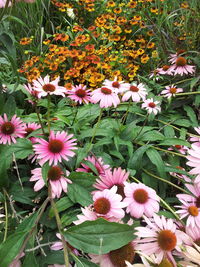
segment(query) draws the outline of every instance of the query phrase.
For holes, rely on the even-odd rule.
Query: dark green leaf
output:
[[[65,210],[72,206],[73,206],[73,202],[67,197],[64,197],[60,199],[61,200],[56,201],[55,205],[56,205],[58,212],[64,211]],[[53,217],[54,215],[53,209],[51,208],[49,212],[49,217]]]
[[[164,146],[181,145],[189,147],[191,146],[190,143],[184,140],[176,138],[169,138],[165,139],[166,140],[160,142],[158,145],[161,146],[163,145]]]

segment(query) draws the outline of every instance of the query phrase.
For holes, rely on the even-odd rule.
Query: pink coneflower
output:
[[[156,70],[159,75],[173,75],[173,73],[171,69],[170,70],[170,65],[164,65],[160,68],[157,68]]]
[[[28,83],[27,85],[24,85],[24,87],[26,90],[31,96],[33,100],[28,100],[28,103],[29,101],[32,105],[35,104],[36,100],[37,102],[38,96],[38,91],[37,91],[34,89],[33,88],[31,85],[31,84]]]
[[[6,6],[7,0],[0,0],[0,8],[4,8]],[[9,6],[10,8],[12,1],[9,0],[8,4],[8,8]]]
[[[99,176],[99,179],[97,179],[95,184],[93,186],[101,191],[105,189],[109,189],[113,187],[114,185],[117,186],[117,193],[124,197],[124,182],[128,179],[129,173],[119,167],[120,168],[114,168],[113,172],[111,169],[105,171],[105,173],[103,176]]]
[[[195,145],[200,146],[200,136],[199,138],[197,137],[191,137],[190,140],[191,142],[195,142]],[[194,127],[195,131],[200,135],[200,127]]]
[[[190,196],[189,192],[188,194],[178,194],[176,195],[179,200],[182,201],[188,202],[188,203],[193,205],[194,203],[198,209],[199,207],[200,209],[200,187],[199,183],[189,184],[190,183],[185,183],[185,185],[187,188],[192,194]]]
[[[106,170],[110,168],[110,166],[109,165],[105,165],[101,157],[97,158],[93,156],[89,156],[84,159],[84,160],[89,162],[93,164],[95,168],[99,175],[104,175]],[[82,167],[83,168],[77,168],[76,171],[79,172],[88,172],[88,173],[92,172],[94,174],[93,170],[87,165],[83,163],[81,163]]]
[[[61,241],[56,241],[51,247],[51,249],[56,251],[64,249],[63,248],[63,244],[61,240],[61,235],[58,233],[56,234],[57,238]],[[78,256],[79,254],[78,250],[73,247],[67,242],[66,241],[67,246],[73,254],[74,254]]]
[[[136,249],[149,256],[155,253],[156,260],[158,264],[165,258],[170,260],[175,266],[177,266],[175,261],[172,255],[172,251],[176,249],[180,251],[179,247],[182,243],[181,235],[182,233],[181,231],[177,230],[176,226],[172,219],[167,219],[163,216],[159,216],[154,214],[153,218],[149,219],[144,216],[145,221],[148,225],[145,227],[137,227],[135,228],[137,232],[134,234],[140,238],[141,238],[136,246]]]
[[[197,175],[196,180],[195,178],[195,182],[200,182],[200,153],[199,146],[195,143],[191,145],[191,149],[188,149],[188,152],[189,156],[187,156],[188,161],[189,160],[186,164],[190,166],[191,167],[193,168],[191,169],[189,173],[193,175]]]
[[[122,200],[122,196],[118,194],[117,193],[117,186],[114,186],[110,189],[106,189],[102,191],[98,191],[94,193],[93,198],[94,203],[93,204],[94,210],[97,214],[99,216],[108,218],[113,217],[117,218],[118,219],[122,219],[125,215],[123,208],[127,206],[125,203],[121,202]]]
[[[107,87],[102,87],[97,89],[91,92],[92,96],[91,98],[93,103],[97,103],[100,102],[100,107],[103,108],[111,107],[112,106],[117,107],[117,106],[120,102],[120,100],[117,94],[114,90]]]
[[[47,174],[47,178],[51,187],[52,195],[53,198],[58,198],[62,195],[61,194],[63,190],[66,194],[67,192],[68,183],[72,183],[71,180],[68,179],[64,177],[64,174],[62,170],[59,166],[51,166]],[[39,191],[43,186],[44,188],[45,184],[44,180],[42,176],[42,168],[37,168],[31,171],[32,175],[33,174],[31,178],[30,177],[30,181],[34,182],[36,181],[35,185],[34,186],[34,191]],[[66,176],[70,175],[69,174],[69,173],[70,172],[66,171]]]
[[[131,97],[133,102],[138,102],[142,99],[143,100],[145,99],[147,94],[147,90],[146,89],[142,83],[139,83],[138,85],[135,83],[131,84],[128,88],[128,91],[125,92],[122,98],[122,101],[126,101],[130,99]]]
[[[172,85],[171,86],[167,86],[166,85],[165,90],[161,91],[161,92],[160,94],[164,96],[162,97],[167,97],[168,99],[172,97],[173,96],[174,96],[178,93],[183,92],[183,89],[181,88],[177,88],[176,86]]]
[[[72,86],[72,89],[67,91],[68,97],[76,102],[79,102],[79,104],[86,103],[84,104],[89,104],[87,103],[91,102],[91,92],[90,90],[86,90],[86,86],[84,86],[80,84],[81,85]]]
[[[189,227],[199,227],[200,223],[200,208],[197,207],[195,203],[188,203],[185,201],[180,199],[178,200],[182,203],[181,207],[180,205],[175,206],[178,208],[180,208],[180,210],[177,210],[176,213],[180,214],[180,219],[187,217],[186,226]]]
[[[0,118],[0,144],[7,144],[7,142],[10,146],[11,142],[16,143],[16,139],[17,137],[22,138],[24,133],[25,133],[24,126],[24,124],[15,114],[9,122],[7,116],[4,112],[3,118],[1,115]]]
[[[65,97],[66,89],[65,87],[61,86],[58,85],[59,81],[60,81],[60,77],[57,77],[55,80],[51,81],[50,80],[50,76],[48,75],[47,74],[44,78],[40,77],[36,80],[33,80],[33,89],[37,91],[38,93],[38,97],[40,98],[48,95],[60,95],[64,97]]]
[[[183,56],[181,55],[187,51],[183,49],[178,50],[176,53],[173,54],[170,54],[169,58],[169,62],[172,64],[174,64],[176,61],[179,56],[180,58],[180,55]]]
[[[112,91],[116,93],[120,93],[126,91],[130,86],[130,84],[126,83],[123,81],[117,81],[117,77],[115,77],[113,81],[106,79],[105,80],[103,83],[103,87],[107,87],[111,89]]]
[[[133,263],[135,257],[134,242],[131,242],[118,249],[114,250],[113,250],[106,254],[98,255],[89,254],[91,261],[97,264],[99,264],[100,267],[125,267],[127,266],[126,261],[130,263]]]
[[[189,65],[187,64],[187,60],[183,57],[179,57],[175,60],[177,61],[170,67],[169,71],[172,71],[174,75],[179,74],[182,76],[182,75],[187,74],[185,75],[189,74],[193,74],[195,71],[195,66]]]
[[[55,133],[52,130],[49,137],[49,141],[47,141],[43,139],[37,139],[38,144],[33,145],[33,148],[37,157],[38,160],[39,158],[39,164],[42,166],[45,162],[49,161],[50,166],[51,165],[53,164],[57,165],[57,163],[62,161],[62,159],[67,160],[69,160],[69,157],[73,157],[75,154],[72,150],[78,149],[75,147],[76,143],[76,139],[71,139],[73,136],[73,134],[67,135],[67,133],[63,131],[62,132],[58,131],[59,132]]]
[[[132,217],[138,218],[142,217],[144,214],[149,217],[153,216],[153,214],[159,211],[159,198],[156,193],[153,189],[141,183],[137,184],[138,183],[125,183],[124,191],[125,195],[125,198],[123,202],[127,205],[127,207],[126,212],[131,214]]]
[[[35,143],[37,140],[37,138],[32,136],[30,138],[29,136],[31,133],[41,128],[42,127],[38,124],[33,122],[34,123],[30,123],[26,124],[24,129],[25,131],[24,137],[28,137],[32,143]]]
[[[159,105],[161,103],[158,101],[154,101],[153,98],[148,99],[144,100],[144,103],[142,104],[142,108],[146,109],[149,114],[154,113],[156,115],[159,111],[160,113],[161,109]]]
[[[149,75],[150,80],[151,78],[156,81],[157,81],[162,78],[160,75],[158,70],[157,69],[152,71],[151,72]]]
[[[181,145],[175,145],[173,146],[168,148],[169,151],[175,150],[179,150],[177,151],[182,154],[186,154],[188,150],[188,147]]]

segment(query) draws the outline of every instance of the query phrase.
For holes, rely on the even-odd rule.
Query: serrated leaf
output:
[[[78,184],[74,183],[68,185],[68,195],[70,199],[72,202],[81,204],[83,206],[87,206],[93,203],[91,195],[89,192],[86,188]]]
[[[164,135],[159,132],[155,130],[152,130],[152,131],[144,133],[141,137],[137,138],[138,139],[141,141],[158,141],[163,140],[165,139]]]
[[[31,141],[27,139],[21,139],[23,138],[19,139],[18,139],[16,144],[13,144],[10,148],[11,151],[9,152],[13,152],[15,155],[16,159],[24,159],[29,156],[29,155],[33,153],[32,145]]]
[[[161,177],[166,177],[166,174],[164,168],[165,167],[162,159],[158,151],[152,148],[149,148],[146,152],[147,155],[149,159],[157,168],[158,172]]]
[[[184,106],[184,109],[187,113],[187,115],[190,119],[192,123],[193,128],[194,127],[198,126],[198,123],[196,115],[193,109],[189,106]]]
[[[189,147],[192,145],[190,143],[184,140],[176,138],[168,138],[166,139],[163,141],[162,141],[158,144],[156,145],[163,146],[161,145],[166,146],[177,145],[181,145]]]
[[[119,248],[125,245],[134,239],[134,226],[130,226],[126,224],[122,224],[110,222],[101,218],[94,221],[87,221],[79,225],[71,227],[63,233],[66,239],[70,244],[76,248],[88,253],[97,254],[95,255],[103,254],[107,253],[111,251]]]
[[[143,146],[139,148],[135,151],[130,159],[129,158],[128,164],[128,168],[137,170],[141,168],[142,162],[142,158],[145,152],[150,146],[151,145],[143,145]]]
[[[176,120],[175,122],[172,122],[176,125],[187,127],[190,127],[191,126],[191,122],[189,120],[185,119],[180,119]]]

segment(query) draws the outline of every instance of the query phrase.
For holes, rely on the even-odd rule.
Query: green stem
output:
[[[180,96],[189,95],[200,94],[200,91],[195,91],[194,92],[190,92],[178,93],[174,95],[176,96]]]
[[[146,118],[143,125],[140,130],[136,137],[132,140],[133,143],[135,139],[136,140],[139,136],[144,128],[147,122],[149,115],[148,113],[146,116]]]
[[[155,178],[172,186],[185,193],[188,194],[188,192],[182,188],[169,181],[162,178],[152,173],[151,173],[145,169],[144,168],[142,169],[146,174],[150,175],[150,176]]]
[[[37,106],[35,106],[35,108],[38,119],[39,122],[42,130],[43,135],[45,135],[44,127],[43,126],[40,116],[40,112]]]
[[[7,238],[8,226],[8,209],[6,199],[6,194],[4,189],[3,188],[4,194],[4,199],[5,203],[4,207],[5,211],[5,220],[6,218],[5,223],[5,230],[4,235],[3,242],[5,242]]]
[[[52,208],[53,209],[56,220],[57,225],[59,233],[60,233],[61,239],[63,246],[64,259],[65,265],[67,267],[69,267],[69,262],[68,251],[66,242],[62,233],[62,225],[58,210],[57,209],[56,205],[52,197],[52,194],[50,184],[48,187],[48,192]]]
[[[49,135],[50,133],[50,126],[51,128],[50,121],[50,109],[51,97],[49,93],[47,96],[48,104],[47,110],[48,108],[47,112],[47,116],[48,130]]]
[[[122,118],[121,121],[122,126],[124,124],[126,119],[128,115],[129,109],[130,109],[131,101],[129,100],[128,106],[125,114]]]

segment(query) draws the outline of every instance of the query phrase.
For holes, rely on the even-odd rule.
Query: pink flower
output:
[[[126,261],[132,263],[133,263],[135,257],[134,242],[131,242],[118,249],[114,250],[113,250],[106,254],[98,255],[89,254],[91,261],[97,264],[101,267],[111,267],[124,266],[122,267],[128,266],[126,263]]]
[[[138,85],[135,83],[134,83],[129,86],[128,91],[125,91],[124,96],[123,94],[122,100],[123,102],[129,100],[131,97],[133,102],[138,102],[142,99],[143,100],[145,99],[147,94],[147,90],[146,89],[142,83],[139,83]]]
[[[190,140],[191,142],[195,142],[195,145],[200,146],[200,137],[199,135],[199,139],[198,137],[191,137]],[[200,135],[200,131],[200,127],[194,127],[195,131]]]
[[[59,240],[60,238],[60,241],[55,242],[51,247],[51,249],[56,251],[58,250],[62,250],[63,248],[63,244],[61,240],[61,236],[58,232],[56,235]],[[73,247],[67,242],[66,243],[71,252],[73,252],[73,254],[78,255],[79,255],[79,254],[78,250]]]
[[[153,98],[148,99],[144,100],[144,103],[142,104],[142,108],[146,109],[149,114],[154,113],[156,115],[159,111],[160,113],[161,109],[159,105],[157,105],[161,102],[157,101],[154,101]]]
[[[195,66],[192,66],[187,64],[187,60],[183,57],[179,57],[175,60],[177,61],[170,67],[169,71],[172,71],[174,75],[179,74],[182,76],[184,74],[193,74],[195,71]]]
[[[42,127],[38,124],[33,122],[34,123],[30,123],[26,124],[24,129],[25,131],[24,137],[27,137],[29,138],[32,143],[35,143],[37,140],[37,138],[32,136],[30,137],[28,137],[33,131],[34,133],[34,131],[39,129]]]
[[[93,164],[97,171],[99,175],[104,175],[106,170],[110,168],[110,166],[109,165],[105,165],[103,162],[102,158],[97,158],[93,156],[89,156],[84,159],[84,160],[89,162]],[[82,167],[83,168],[77,168],[76,171],[79,172],[89,172],[87,173],[91,172],[94,173],[90,168],[89,166],[83,163],[81,163]]]
[[[80,84],[81,85],[72,86],[72,89],[67,91],[68,97],[76,102],[79,102],[81,105],[82,103],[89,104],[87,103],[91,102],[91,92],[90,90],[86,90],[86,86],[84,86]]]
[[[155,253],[156,260],[158,264],[165,258],[169,259],[175,266],[177,266],[175,261],[172,255],[174,249],[180,250],[179,248],[182,243],[181,235],[181,231],[177,230],[176,226],[172,219],[167,219],[163,216],[159,216],[154,214],[153,218],[149,219],[144,216],[145,221],[148,225],[145,227],[136,227],[136,235],[141,238],[136,246],[136,249],[149,256]]]
[[[185,201],[181,199],[178,200],[183,203],[182,204],[181,206],[176,206],[176,207],[181,209],[175,212],[179,214],[180,214],[180,219],[187,217],[186,226],[189,227],[199,227],[200,225],[200,208],[197,207],[195,203],[188,203]]]
[[[65,97],[66,89],[67,88],[58,85],[60,79],[58,76],[55,80],[51,81],[49,75],[46,75],[44,78],[40,77],[36,80],[33,80],[33,89],[37,91],[38,93],[38,98],[40,98],[48,95],[60,95],[64,97]]]
[[[130,84],[126,83],[123,81],[117,81],[117,77],[115,77],[113,81],[111,81],[107,79],[105,79],[105,81],[103,83],[103,87],[107,87],[109,88],[116,93],[120,93],[126,91],[130,86]]]
[[[93,221],[99,218],[96,213],[92,210],[92,206],[88,206],[90,207],[81,208],[81,210],[83,214],[79,215],[77,215],[78,220],[74,221],[73,223],[77,225],[82,223],[86,221]]]
[[[117,186],[117,193],[124,197],[124,182],[128,179],[129,173],[119,167],[120,168],[114,168],[113,172],[111,169],[105,171],[105,173],[102,177],[100,174],[99,179],[97,179],[95,185],[94,183],[94,187],[100,190],[109,189],[113,187],[114,185]]]
[[[177,197],[180,201],[184,201],[188,203],[193,205],[194,204],[198,207],[196,208],[200,208],[200,187],[199,183],[189,184],[190,183],[185,183],[186,188],[192,193],[191,195],[187,194],[178,194],[176,195]]]
[[[137,184],[138,183],[125,183],[124,191],[125,195],[125,198],[123,202],[127,205],[127,207],[126,212],[131,214],[132,217],[138,218],[142,217],[144,214],[149,217],[153,216],[153,214],[159,211],[159,198],[156,193],[153,189],[141,183]]]
[[[4,8],[6,5],[7,0],[0,0],[0,8]],[[11,2],[13,2],[9,0],[8,7],[12,6],[11,5]]]
[[[173,64],[174,63],[175,63],[178,58],[179,56],[180,58],[180,54],[182,56],[184,52],[185,55],[186,50],[182,49],[179,50],[175,53],[174,54],[170,54],[169,58],[169,62]]]
[[[185,242],[183,242],[187,244],[185,245],[192,245],[194,243],[199,244],[200,236],[200,228],[198,227],[186,227],[185,231],[187,235],[190,238]]]
[[[91,98],[93,103],[97,103],[100,102],[100,107],[103,108],[111,107],[113,105],[115,108],[120,102],[120,100],[118,96],[113,89],[111,89],[107,87],[102,87],[97,89],[93,91],[92,92],[92,98]]]
[[[167,97],[168,99],[172,97],[173,96],[174,96],[178,93],[183,92],[183,89],[181,88],[177,88],[176,86],[172,85],[171,86],[167,86],[166,85],[165,90],[161,91],[161,92],[160,94],[164,96],[162,97]]]
[[[175,145],[173,146],[168,148],[169,151],[174,150],[178,150],[178,152],[180,152],[182,154],[186,154],[188,150],[188,147],[181,145]]]
[[[0,116],[0,144],[4,144],[8,143],[10,146],[11,142],[16,143],[16,139],[17,137],[22,138],[24,133],[25,133],[24,126],[23,122],[22,122],[15,114],[9,122],[6,114],[4,114],[4,117]]]
[[[54,133],[52,130],[49,137],[49,141],[47,141],[43,139],[37,139],[38,144],[33,145],[34,150],[36,155],[37,155],[37,159],[39,159],[39,164],[42,166],[45,162],[49,161],[50,166],[51,165],[53,164],[57,165],[57,163],[62,161],[62,159],[67,160],[69,160],[69,157],[73,157],[75,154],[72,150],[78,149],[75,147],[76,143],[76,139],[69,139],[73,137],[73,135],[72,134],[68,135],[65,131]]]
[[[199,146],[195,143],[191,145],[191,149],[188,149],[188,152],[189,156],[187,156],[188,161],[189,160],[186,164],[190,166],[191,167],[193,168],[191,169],[189,173],[193,175],[197,175],[197,176],[195,180],[195,182],[200,182],[200,153]]]
[[[173,74],[172,70],[171,70],[169,65],[165,65],[160,68],[157,68],[156,70],[159,75],[173,75]]]
[[[118,218],[116,219],[121,219],[123,218],[125,214],[123,209],[126,205],[125,203],[121,202],[122,200],[122,196],[118,194],[117,193],[117,186],[114,186],[110,189],[106,189],[102,191],[98,191],[94,193],[93,198],[94,203],[93,204],[94,210],[97,214],[99,216],[108,218],[113,217]]]
[[[62,192],[63,190],[66,194],[67,192],[68,183],[72,183],[70,179],[65,178],[64,174],[59,166],[51,166],[47,174],[47,178],[51,187],[52,195],[53,198],[60,198]],[[44,180],[42,176],[42,168],[37,168],[31,171],[32,175],[33,174],[31,178],[30,177],[30,181],[36,182],[34,187],[34,191],[39,191],[43,186],[44,188],[45,184]],[[68,170],[67,172],[66,170],[66,176],[70,175],[69,174]]]

